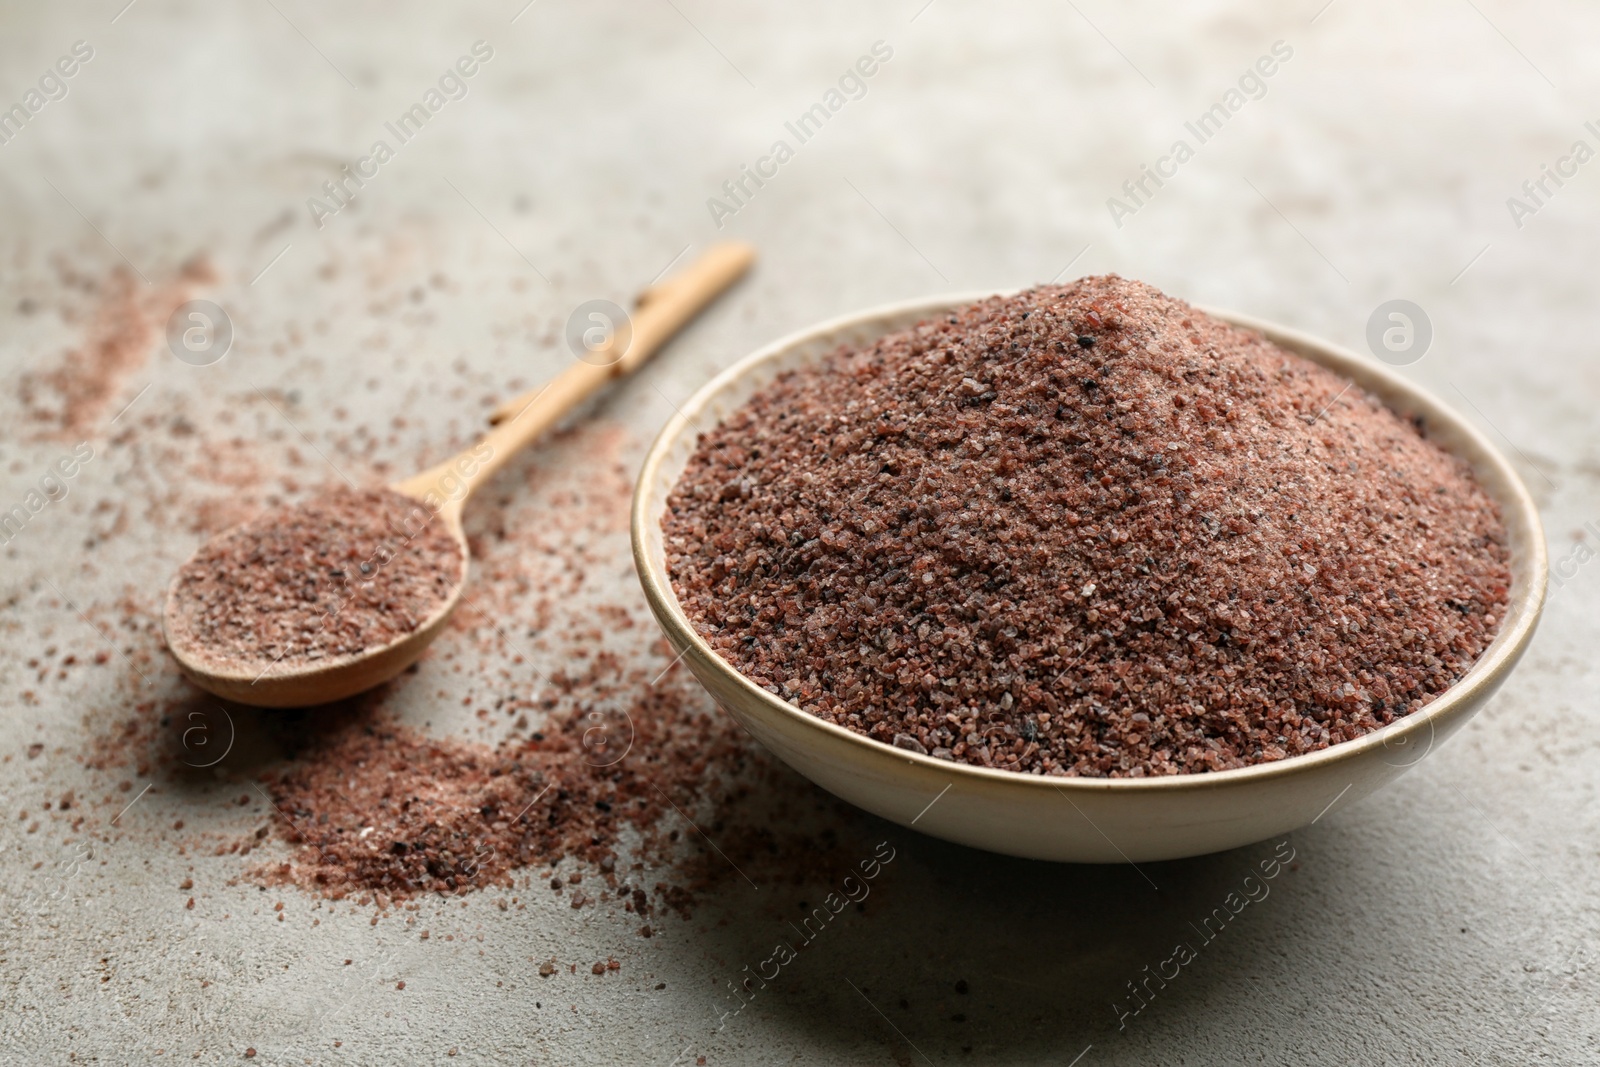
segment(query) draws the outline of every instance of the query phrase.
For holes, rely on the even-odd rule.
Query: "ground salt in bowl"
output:
[[[675,590],[703,637],[749,677],[818,717],[921,754],[1029,773],[1085,775],[1172,774],[1227,769],[1312,751],[1362,735],[1422,706],[1462,676],[1489,643],[1509,593],[1505,529],[1496,507],[1465,466],[1375,399],[1330,372],[1138,283],[1107,276],[984,302],[780,379],[705,437],[669,502],[665,529]]]
[[[936,835],[1020,855],[1097,861],[1184,856],[1255,840],[1315,819],[1336,796],[1353,802],[1399,773],[1484,703],[1524,650],[1542,606],[1545,562],[1537,514],[1514,471],[1468,422],[1391,371],[1294,331],[1229,315],[1244,331],[1140,285],[1109,277],[986,300],[937,298],[863,312],[791,335],[730,368],[684,405],[649,453],[634,502],[635,559],[654,614],[697,677],[742,724],[803,774],[873,812]]]

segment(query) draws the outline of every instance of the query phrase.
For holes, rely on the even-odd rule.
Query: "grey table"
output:
[[[10,388],[0,400],[0,508],[20,504],[79,442],[94,455],[3,547],[0,776],[0,1062],[260,1062],[807,1063],[1597,1063],[1595,597],[1600,568],[1585,566],[1600,527],[1592,291],[1600,217],[1594,11],[1577,5],[1299,3],[958,3],[740,5],[702,0],[365,5],[103,0],[0,8],[0,122],[0,356]],[[623,479],[675,402],[753,346],[818,319],[893,299],[1118,271],[1187,298],[1299,326],[1363,351],[1373,310],[1402,297],[1424,309],[1432,342],[1404,371],[1458,405],[1505,449],[1539,499],[1562,580],[1525,662],[1484,714],[1394,786],[1275,843],[1137,871],[1024,863],[955,847],[861,817],[836,816],[898,850],[867,910],[849,914],[719,1030],[729,981],[768,952],[787,896],[827,892],[827,868],[755,892],[739,881],[644,941],[616,911],[573,909],[532,885],[521,910],[424,900],[416,928],[248,883],[238,857],[178,849],[179,834],[245,834],[265,817],[234,770],[191,790],[128,772],[129,792],[79,760],[128,701],[182,690],[152,624],[164,579],[209,530],[257,504],[328,480],[393,476],[468,441],[492,401],[566,366],[566,316],[588,298],[620,301],[720,235],[759,245],[758,273],[575,430],[534,451],[499,493],[555,508],[598,478]],[[477,736],[466,694],[506,664],[462,646],[435,651],[399,714],[440,734]],[[1129,991],[1274,848],[1293,848],[1294,866],[1134,1014]],[[577,526],[551,537],[595,560],[567,607],[639,602],[621,529]],[[225,308],[234,338],[221,362],[174,359],[163,335],[171,310],[193,298]],[[94,799],[81,826],[40,804],[71,790]],[[623,969],[603,979],[564,964],[611,956]],[[67,381],[80,392],[67,418],[48,410]],[[833,819],[792,775],[781,789]]]

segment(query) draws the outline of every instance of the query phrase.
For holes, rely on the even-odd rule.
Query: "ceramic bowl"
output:
[[[1163,860],[1220,851],[1272,837],[1316,821],[1335,807],[1353,804],[1416,764],[1483,706],[1508,676],[1530,641],[1543,606],[1547,573],[1545,542],[1535,505],[1510,464],[1463,417],[1385,366],[1291,329],[1214,309],[1210,314],[1263,334],[1276,343],[1354,381],[1403,416],[1422,415],[1432,440],[1469,463],[1480,483],[1499,504],[1508,531],[1513,579],[1509,607],[1495,640],[1466,676],[1423,709],[1356,740],[1271,763],[1212,773],[1121,779],[1034,776],[961,764],[900,750],[812,716],[742,676],[698,635],[674,595],[665,566],[660,520],[667,497],[695,448],[698,430],[709,430],[783,370],[805,366],[842,344],[861,345],[921,320],[994,294],[975,293],[904,302],[836,319],[788,336],[743,359],[708,383],[673,416],[649,451],[636,488],[631,517],[634,558],[650,606],[671,645],[715,701],[784,762],[831,793],[886,819],[953,842],[1015,856],[1073,862],[1133,862]]]

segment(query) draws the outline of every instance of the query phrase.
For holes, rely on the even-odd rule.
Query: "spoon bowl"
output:
[[[206,648],[180,638],[175,616],[180,578],[176,576],[169,588],[163,622],[169,650],[185,676],[209,693],[238,703],[263,707],[300,707],[340,700],[374,687],[398,675],[418,659],[443,629],[461,598],[469,571],[469,551],[457,508],[452,513],[436,515],[431,521],[442,521],[460,549],[460,569],[445,600],[420,621],[416,627],[384,644],[350,654],[307,661],[279,662],[260,670],[208,656]],[[402,486],[393,486],[396,491],[404,493]]]
[[[1236,314],[1206,309],[1215,317],[1262,333],[1271,341],[1357,383],[1400,415],[1422,417],[1431,440],[1468,463],[1478,481],[1499,506],[1508,532],[1512,585],[1507,612],[1492,643],[1466,675],[1422,709],[1359,738],[1276,762],[1217,772],[1143,778],[1044,777],[986,768],[910,753],[821,720],[762,688],[720,657],[697,632],[677,600],[667,571],[661,519],[669,494],[697,447],[697,436],[737,410],[781,372],[809,365],[842,345],[861,346],[904,327],[996,294],[988,292],[931,298],[887,306],[827,322],[777,341],[734,365],[707,384],[672,417],[648,453],[637,484],[632,511],[633,552],[647,599],[671,646],[720,706],[782,760],[823,788],[888,820],[952,841],[1015,856],[1073,862],[1138,862],[1178,858],[1243,846],[1316,821],[1329,811],[1358,801],[1413,766],[1482,707],[1510,673],[1532,637],[1545,600],[1547,554],[1537,508],[1511,466],[1467,420],[1389,368],[1299,332]]]

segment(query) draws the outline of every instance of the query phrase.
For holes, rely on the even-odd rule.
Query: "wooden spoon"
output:
[[[460,517],[468,498],[521,450],[607,382],[625,376],[643,364],[685,324],[744,273],[755,259],[752,246],[726,241],[714,245],[681,272],[641,293],[629,320],[584,353],[583,358],[553,380],[495,409],[490,418],[497,426],[469,450],[389,488],[423,503],[445,527],[461,547],[461,566],[446,601],[413,630],[387,643],[350,655],[308,662],[278,663],[258,672],[207,654],[207,648],[175,636],[177,580],[169,590],[164,621],[168,645],[183,672],[200,687],[216,695],[248,705],[271,707],[309,706],[341,699],[385,682],[413,664],[441,630],[459,601],[466,582],[469,552]]]

